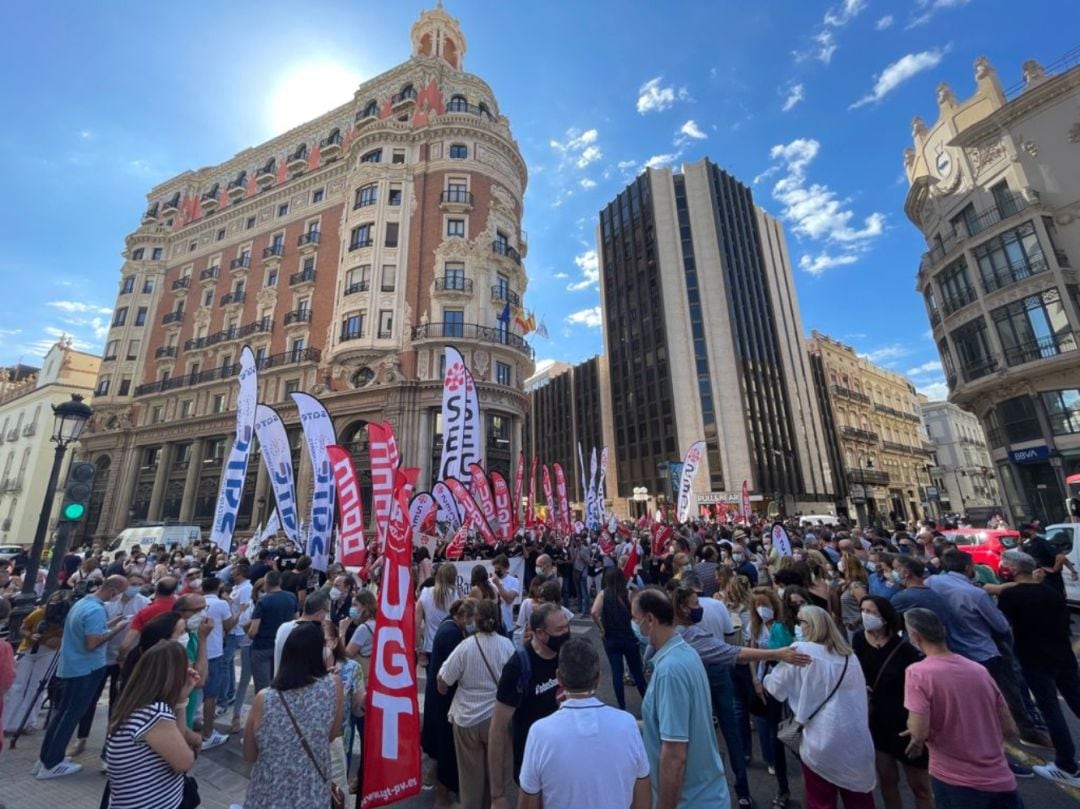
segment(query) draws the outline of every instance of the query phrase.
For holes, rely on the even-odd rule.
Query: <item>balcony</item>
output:
[[[264,166],[256,171],[255,181],[258,187],[263,190],[271,187],[276,184],[277,179],[276,174],[276,160],[272,157]]]
[[[218,208],[220,203],[219,196],[220,183],[215,183],[207,192],[201,195],[200,202],[202,210],[206,213],[214,213]]]
[[[401,92],[394,94],[391,98],[391,105],[395,105],[409,101],[415,100],[417,96],[417,91],[412,87],[407,87]]]
[[[159,203],[153,203],[144,214],[142,220],[142,224],[149,224],[157,221],[159,212]]]
[[[244,291],[236,291],[224,294],[220,300],[220,305],[225,306],[243,304],[245,300],[246,296]]]
[[[890,480],[889,473],[881,470],[848,467],[846,470],[849,482],[858,484],[879,485],[888,485]]]
[[[247,183],[246,172],[242,172],[233,180],[229,182],[227,189],[227,195],[232,202],[240,201],[246,194],[246,187]]]
[[[868,442],[877,443],[880,435],[875,432],[847,426],[843,426],[841,431],[844,436],[853,439]]]
[[[929,317],[932,327],[940,326],[941,320],[941,315],[940,310],[934,309],[930,311]]]
[[[23,427],[22,432],[23,437],[33,437],[36,433],[36,423],[30,423]]]
[[[1054,251],[1055,257],[1059,266],[1063,268],[1071,268],[1071,266],[1068,255],[1063,249],[1055,248]]]
[[[290,287],[300,287],[314,284],[316,276],[316,271],[312,269],[309,269],[290,274],[289,283]]]
[[[161,209],[161,215],[168,215],[177,213],[180,202],[180,193],[177,192],[168,200],[163,203]]]
[[[364,336],[362,328],[347,328],[343,325],[339,337],[339,342],[346,342],[354,340],[362,339]]]
[[[296,150],[287,156],[286,163],[287,170],[294,173],[298,173],[304,171],[308,165],[308,150],[306,144],[301,144]]]
[[[183,319],[184,313],[183,309],[179,309],[174,311],[166,313],[162,318],[162,324],[166,326],[172,324],[181,324]]]
[[[496,284],[491,287],[491,301],[498,303],[509,303],[511,306],[521,308],[521,299],[519,295],[503,285]]]
[[[175,358],[177,354],[177,347],[172,345],[165,345],[157,348],[155,352],[155,359]]]
[[[340,156],[342,147],[342,138],[339,130],[336,129],[331,132],[329,136],[319,141],[320,155],[322,159],[327,161],[335,159]]]
[[[442,293],[471,295],[473,291],[473,280],[460,275],[452,275],[435,279],[434,286],[436,293]]]
[[[319,243],[320,232],[317,230],[312,230],[302,234],[298,238],[298,247],[301,255],[307,255],[314,252]]]
[[[1006,364],[1010,367],[1059,355],[1076,349],[1076,342],[1072,333],[1068,332],[1059,335],[1042,338],[1016,346],[1006,348],[1005,353]]]
[[[211,282],[215,282],[218,280],[220,273],[220,268],[216,265],[201,271],[199,277],[200,283]]]
[[[492,117],[487,108],[469,104],[466,100],[455,98],[449,101],[446,107],[446,113],[450,114],[452,113],[473,115],[479,117],[483,116]]]
[[[184,276],[173,280],[171,287],[172,291],[181,295],[185,294],[190,287],[191,283],[191,276]]]
[[[842,397],[854,401],[861,402],[867,404],[872,404],[871,398],[867,395],[836,384],[830,384],[830,390],[833,395]]]
[[[941,302],[941,310],[946,317],[967,305],[974,302],[978,297],[973,287],[964,287],[954,296],[943,296]]]
[[[291,326],[302,326],[310,322],[312,315],[310,309],[304,308],[291,311],[285,314],[284,319],[284,324],[287,328]]]
[[[345,287],[344,292],[346,296],[362,292],[367,292],[370,288],[370,282],[366,280],[363,280],[352,283]]]
[[[966,382],[972,382],[980,378],[987,376],[995,370],[997,366],[997,360],[992,358],[986,358],[964,365],[961,368],[964,378]]]
[[[250,256],[246,254],[234,259],[230,263],[230,272],[236,275],[240,275],[247,271],[250,267]]]
[[[363,239],[359,239],[351,243],[349,247],[349,251],[354,251],[360,249],[371,247],[374,241],[370,238]]]
[[[520,336],[503,329],[466,323],[447,323],[437,322],[414,327],[411,336],[413,341],[457,339],[475,340],[507,347],[523,353],[531,359],[534,355],[532,347]]]
[[[882,446],[884,450],[894,452],[911,455],[917,455],[921,456],[925,454],[923,448],[896,442],[883,441]]]
[[[1006,268],[999,272],[995,271],[993,275],[988,277],[984,275],[982,279],[984,287],[988,293],[1016,283],[1048,270],[1045,258],[1035,258],[1026,263]]]
[[[492,251],[496,254],[505,257],[509,259],[519,266],[521,265],[521,257],[517,250],[500,240],[492,241]]]
[[[277,242],[265,248],[262,252],[262,258],[264,263],[268,266],[279,266],[284,253],[284,248],[283,243]]]
[[[474,198],[472,192],[459,188],[452,188],[447,190],[442,191],[440,195],[440,203],[442,210],[450,212],[465,212],[472,209]]]
[[[954,230],[943,236],[935,247],[923,254],[923,263],[935,265],[941,263],[950,252],[962,241],[975,236],[993,226],[1038,205],[1038,200],[1028,200],[1019,194],[1011,193],[1000,199],[998,204],[975,215],[966,228],[967,234]]]

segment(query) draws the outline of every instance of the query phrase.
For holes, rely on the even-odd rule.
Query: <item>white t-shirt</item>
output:
[[[252,585],[250,581],[244,580],[239,584],[235,585],[232,591],[231,598],[232,615],[239,616],[243,611],[242,606],[246,604],[250,608],[252,605]],[[237,625],[232,629],[231,634],[241,636],[246,636],[245,630],[238,621]]]
[[[228,603],[214,595],[205,595],[206,605],[206,617],[214,621],[213,627],[207,637],[207,659],[211,660],[223,655],[224,622],[231,619],[232,613]]]
[[[506,631],[510,632],[514,626],[513,611],[513,603],[506,603],[500,595],[498,599],[501,609],[503,625]],[[500,581],[503,589],[509,592],[521,594],[521,585],[520,580],[508,572]]]
[[[280,668],[280,661],[284,645],[288,636],[298,623],[298,618],[285,622],[280,625],[275,635],[274,652],[274,670],[275,674]]]
[[[121,615],[129,619],[133,618],[138,611],[150,603],[148,598],[140,594],[128,599],[122,599],[116,602],[105,602],[106,615],[107,619],[111,620]],[[107,648],[107,664],[111,665],[116,663],[119,655],[119,649],[127,632],[118,632],[109,642]]]
[[[699,625],[710,633],[721,639],[735,631],[734,626],[729,610],[723,602],[717,599],[709,597],[699,597],[699,603],[704,609],[702,620]]]
[[[635,782],[650,775],[648,758],[635,719],[629,713],[606,705],[595,698],[569,699],[553,714],[534,723],[528,733],[519,782],[521,790],[532,795],[542,793],[543,805],[547,807],[583,806],[592,809],[623,809],[631,805]],[[603,749],[603,766],[597,766],[596,753]]]
[[[427,587],[420,590],[419,601],[423,608],[424,618],[423,652],[430,654],[437,629],[444,619],[449,615],[448,610],[440,608],[436,603],[434,598],[435,592],[434,587]]]

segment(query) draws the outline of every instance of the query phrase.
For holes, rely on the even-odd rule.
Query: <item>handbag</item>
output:
[[[319,776],[329,787],[331,809],[345,809],[345,796],[341,788],[325,775],[284,697],[282,692],[278,691],[279,698],[298,736],[304,750]]]
[[[804,729],[809,723],[825,706],[837,692],[846,674],[850,660],[851,654],[845,658],[844,666],[841,676],[826,698],[810,716],[803,722],[799,723],[793,715],[779,722],[777,733],[777,739],[797,756],[802,742]]]

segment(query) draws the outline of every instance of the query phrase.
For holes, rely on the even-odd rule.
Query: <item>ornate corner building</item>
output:
[[[421,486],[429,482],[441,451],[442,347],[451,342],[464,353],[478,384],[488,468],[508,473],[520,447],[527,404],[522,382],[533,372],[533,351],[501,314],[519,307],[528,282],[523,260],[528,246],[521,225],[527,168],[489,84],[462,69],[467,44],[457,22],[440,7],[420,14],[411,31],[412,57],[360,86],[350,102],[216,166],[186,172],[152,189],[140,226],[127,238],[116,306],[93,402],[96,416],[82,442],[84,454],[111,477],[86,532],[109,537],[133,521],[175,519],[209,525],[233,428],[239,354],[245,344],[254,350],[259,368],[259,399],[278,408],[288,427],[301,500],[309,497],[311,469],[301,452],[301,431],[289,393],[304,390],[318,395],[333,416],[340,443],[351,447],[370,514],[370,471],[365,425],[374,420],[393,424],[404,464],[421,468]],[[253,454],[238,521],[241,530],[260,521],[268,490],[263,464]]]
[[[913,123],[913,146],[904,151],[904,162],[910,185],[904,212],[923,234],[928,246],[917,272],[917,289],[923,296],[949,387],[949,401],[976,414],[985,428],[998,478],[1013,521],[1033,517],[1052,522],[1064,517],[1064,475],[1080,471],[1080,354],[1076,352],[1080,320],[1080,274],[1070,261],[1080,259],[1080,71],[1076,51],[1047,70],[1033,60],[1023,64],[1023,82],[1005,90],[986,58],[975,60],[975,94],[960,102],[946,83],[938,86],[938,121],[930,128],[917,116]]]

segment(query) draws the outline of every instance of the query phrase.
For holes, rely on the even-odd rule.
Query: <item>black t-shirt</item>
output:
[[[260,560],[251,565],[248,576],[249,580],[253,583],[264,577],[273,567],[265,561]]]
[[[550,659],[541,658],[529,643],[525,648],[530,660],[531,675],[523,692],[519,692],[518,687],[521,674],[521,663],[519,654],[515,653],[504,666],[497,689],[497,701],[516,708],[511,723],[515,782],[519,778],[528,732],[534,722],[554,713],[558,707],[557,656]]]
[[[1034,536],[1024,542],[1022,549],[1034,558],[1038,566],[1049,569],[1054,568],[1056,561],[1057,551],[1044,537]],[[1064,577],[1061,571],[1053,572],[1046,571],[1044,582],[1063,596],[1065,595]]]
[[[289,592],[280,590],[262,595],[253,609],[252,618],[260,620],[259,628],[253,639],[251,649],[256,650],[273,650],[277,631],[284,622],[294,619],[298,610],[298,602],[296,596]]]
[[[908,758],[904,752],[907,744],[906,739],[900,735],[906,728],[908,713],[904,706],[905,673],[908,667],[923,658],[919,652],[907,641],[895,636],[882,648],[875,647],[867,641],[863,632],[859,631],[852,636],[852,647],[861,666],[868,689],[874,688],[869,704],[869,724],[875,748],[909,763],[917,763],[921,767],[926,767],[926,755],[914,760]]]
[[[998,607],[1008,620],[1013,629],[1014,645],[1018,659],[1025,664],[1048,669],[1066,666],[1075,667],[1077,663],[1071,648],[1070,633],[1070,615],[1064,597],[1053,588],[1044,584],[1025,583],[1005,588],[998,597]]]
[[[281,589],[294,594],[299,598],[301,592],[307,593],[310,570],[301,571],[289,570],[282,574]]]

